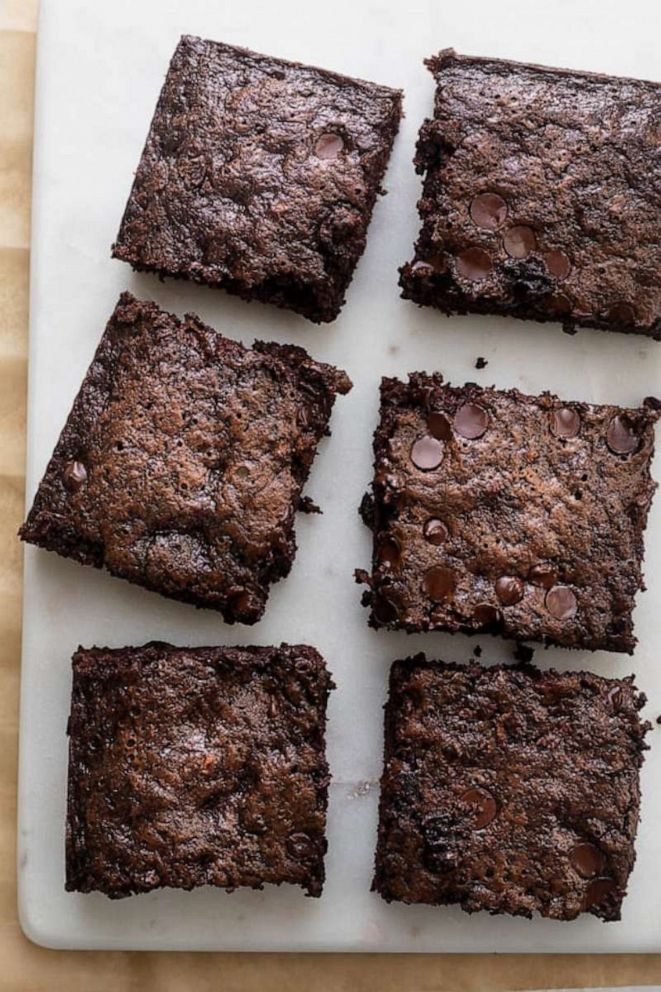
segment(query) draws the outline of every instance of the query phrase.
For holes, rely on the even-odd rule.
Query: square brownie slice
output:
[[[228,622],[254,623],[262,617],[271,584],[289,573],[296,549],[294,526],[296,510],[315,508],[301,494],[321,437],[326,433],[336,393],[346,393],[352,385],[344,372],[315,361],[301,348],[257,341],[251,350],[206,326],[192,313],[181,320],[150,302],[140,302],[125,292],[120,298],[84,380],[20,534],[25,541],[110,572],[175,599],[219,610]]]
[[[141,647],[79,649],[73,659],[66,842],[66,890],[84,892],[99,891],[114,899],[163,887],[190,889],[202,885],[261,888],[266,883],[300,885],[311,896],[320,896],[324,882],[325,828],[329,776],[325,753],[326,704],[332,683],[320,654],[309,646],[177,648],[167,644],[151,643]]]
[[[661,86],[657,83],[460,55],[449,49],[425,62],[437,81],[434,116],[422,125],[414,165],[425,178],[419,208],[422,224],[413,260],[400,270],[404,298],[451,313],[493,313],[542,321],[559,320],[569,332],[577,325],[642,334],[661,340],[661,242],[658,237],[659,195],[656,183],[659,168],[658,117]]]
[[[373,888],[389,901],[438,905],[457,904],[470,913],[480,910],[530,917],[535,911],[546,917],[568,921],[586,911],[605,920],[617,920],[635,858],[634,842],[639,818],[639,773],[650,723],[642,723],[638,714],[646,699],[636,691],[632,678],[607,679],[585,672],[542,672],[530,666],[485,668],[428,661],[421,655],[392,665],[385,723],[385,752]]]
[[[375,472],[371,493],[364,498],[361,512],[374,534],[372,575],[359,570],[356,578],[372,586],[362,599],[371,609],[371,626],[414,631],[500,632],[510,638],[540,641],[569,647],[632,652],[635,642],[632,619],[635,595],[642,587],[643,536],[655,484],[649,474],[660,403],[649,398],[639,409],[563,401],[547,392],[537,397],[469,384],[456,388],[443,383],[442,376],[413,373],[406,384],[396,379],[382,379],[380,422],[374,436]]]
[[[315,322],[333,321],[338,315],[356,265],[365,248],[367,229],[401,117],[401,91],[215,42],[183,36],[172,59],[112,253],[137,268],[223,288],[247,300],[257,299],[294,310]]]

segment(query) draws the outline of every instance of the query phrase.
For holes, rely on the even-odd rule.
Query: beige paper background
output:
[[[35,38],[38,0],[0,0],[0,667],[2,683],[0,694],[0,990],[15,992],[171,992],[193,989],[197,992],[267,992],[271,990],[341,992],[459,992],[464,989],[485,992],[538,988],[661,985],[661,956],[527,956],[204,954],[47,951],[30,943],[21,933],[16,913],[15,828],[19,673],[20,669],[22,552],[15,535],[23,514],[26,362],[27,356],[29,263],[29,219]]]

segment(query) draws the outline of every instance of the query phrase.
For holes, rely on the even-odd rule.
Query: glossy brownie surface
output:
[[[324,742],[327,698],[332,684],[321,656],[309,646],[218,648],[179,648],[152,642],[140,648],[78,650],[73,660],[66,853],[66,888],[71,891],[100,891],[114,899],[162,887],[190,889],[202,885],[262,888],[265,883],[301,885],[309,895],[319,896],[323,887],[328,776]]]
[[[292,309],[317,322],[333,320],[338,314],[356,264],[365,247],[367,229],[401,115],[401,91],[219,43],[184,36],[174,53],[112,254],[135,267],[224,288],[247,299],[258,299]]]
[[[415,166],[426,177],[419,207],[422,225],[413,260],[400,270],[404,296],[420,304],[438,307],[446,313],[489,313],[563,323],[566,330],[582,325],[661,338],[661,243],[658,236],[660,147],[658,140],[658,111],[661,89],[656,83],[459,55],[448,49],[426,62],[437,83],[434,117],[424,123],[419,136]]]
[[[444,384],[441,376],[413,373],[407,383],[394,379],[382,379],[380,422],[374,436],[374,481],[361,510],[375,537],[371,575],[360,571],[357,578],[370,584],[363,601],[371,607],[371,625],[411,631],[498,632],[515,639],[541,641],[570,647],[632,652],[635,644],[632,615],[636,593],[642,588],[643,535],[655,486],[649,473],[659,406],[653,399],[636,409],[564,401],[548,393],[536,396],[467,384],[458,388]]]
[[[298,508],[308,508],[301,495],[320,439],[326,432],[336,392],[346,393],[351,385],[345,373],[315,361],[299,347],[257,342],[251,350],[213,330],[190,313],[182,320],[126,293],[119,300],[60,437],[20,536],[26,541],[95,566],[176,599],[219,610],[228,622],[253,623],[262,616],[271,584],[289,573],[295,552],[294,520]]]
[[[645,700],[629,679],[605,679],[586,672],[541,672],[531,666],[485,668],[432,662],[420,656],[393,664],[386,712],[385,749],[374,887],[388,902],[458,904],[469,913],[480,910],[530,917],[534,912],[559,920],[571,920],[585,910],[605,920],[617,920],[635,859],[634,844],[639,815],[639,772],[648,724],[637,715]]]

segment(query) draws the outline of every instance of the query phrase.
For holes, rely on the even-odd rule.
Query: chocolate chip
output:
[[[74,460],[67,463],[63,471],[63,481],[66,487],[72,492],[78,490],[87,479],[87,471],[85,466],[81,461]]]
[[[410,455],[411,460],[416,467],[423,471],[430,471],[435,469],[442,463],[444,452],[444,446],[442,442],[430,435],[425,435],[420,438],[412,445]]]
[[[432,412],[427,417],[427,427],[430,434],[436,439],[446,441],[451,439],[452,435],[452,431],[451,426],[445,414]]]
[[[431,601],[438,603],[443,603],[453,598],[455,587],[455,576],[451,569],[441,566],[434,566],[425,573],[423,584],[424,591]]]
[[[318,158],[326,160],[336,159],[340,154],[344,146],[344,142],[341,136],[328,132],[320,136],[315,145],[315,153]]]
[[[526,258],[536,247],[536,239],[534,231],[530,227],[523,225],[517,225],[506,231],[503,237],[503,244],[507,253],[512,257],[520,259]]]
[[[399,606],[392,596],[385,590],[380,589],[376,595],[374,600],[373,611],[374,617],[380,624],[388,624],[396,622],[399,617]]]
[[[489,274],[492,267],[492,263],[490,255],[484,250],[480,248],[475,247],[463,251],[457,258],[456,268],[459,275],[465,279],[472,281],[479,281],[485,279]]]
[[[623,301],[618,301],[611,306],[608,311],[608,319],[619,324],[631,325],[635,324],[636,318],[635,310],[630,303]]]
[[[430,543],[437,546],[444,543],[448,536],[448,530],[444,523],[439,519],[435,518],[431,518],[424,524],[423,532],[425,539]]]
[[[592,878],[604,869],[604,858],[601,852],[592,844],[586,842],[575,845],[569,853],[569,858],[572,865],[579,875],[585,878]]]
[[[401,563],[401,547],[399,541],[393,535],[385,536],[377,543],[377,558],[382,564],[395,567]]]
[[[295,859],[307,860],[311,858],[316,854],[317,846],[313,840],[306,834],[301,832],[291,834],[287,839],[286,846],[288,851]]]
[[[474,787],[465,791],[460,797],[461,801],[471,807],[471,815],[472,825],[474,829],[482,829],[492,822],[498,811],[497,803],[492,794],[485,789],[478,787]]]
[[[554,436],[568,438],[577,436],[579,434],[581,425],[581,418],[574,408],[565,407],[554,410],[550,415],[550,428],[551,432]]]
[[[470,216],[477,227],[492,231],[497,230],[504,222],[507,216],[508,209],[506,203],[502,197],[495,193],[485,192],[474,197],[470,206]]]
[[[615,416],[610,422],[607,433],[607,442],[608,446],[614,453],[621,454],[629,454],[636,450],[639,444],[639,440],[623,416]]]
[[[476,625],[484,629],[498,626],[502,620],[502,616],[497,607],[487,603],[481,603],[476,605],[473,611],[473,618]]]
[[[487,430],[489,419],[487,412],[481,407],[475,404],[467,403],[459,407],[454,416],[454,429],[458,434],[467,439],[476,439],[482,436]]]
[[[608,877],[600,877],[592,880],[587,886],[584,895],[583,905],[585,909],[599,905],[605,900],[607,896],[616,891],[617,886],[614,880]]]
[[[543,253],[543,258],[550,274],[558,279],[563,279],[567,277],[571,270],[571,263],[567,255],[562,251],[558,249],[552,249]]]
[[[546,295],[543,299],[543,306],[549,311],[555,314],[569,314],[572,309],[572,304],[568,297],[564,294],[558,293],[552,293]]]
[[[533,584],[544,588],[549,589],[555,584],[557,576],[556,570],[549,563],[540,563],[531,567],[528,574],[529,581]]]
[[[570,587],[561,585],[555,585],[546,593],[545,602],[546,608],[552,616],[559,620],[567,620],[573,618],[577,611],[577,600],[573,591]]]
[[[524,597],[524,585],[520,578],[513,576],[502,576],[495,582],[495,591],[501,603],[508,606],[518,603]]]

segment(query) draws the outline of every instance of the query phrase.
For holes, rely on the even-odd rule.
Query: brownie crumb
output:
[[[488,365],[488,361],[484,357],[480,356],[476,359],[475,368],[479,370],[483,369]]]
[[[476,658],[477,658],[481,657],[482,653],[482,649],[480,645],[476,645],[473,649],[473,653]]]
[[[534,656],[534,651],[531,647],[521,643],[517,643],[513,655],[514,659],[525,664],[531,662]]]

